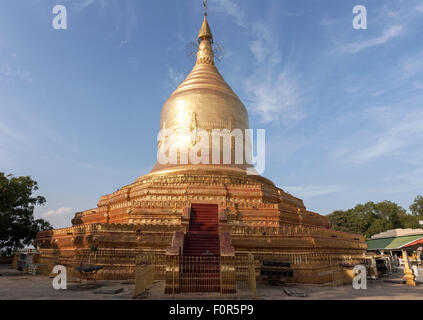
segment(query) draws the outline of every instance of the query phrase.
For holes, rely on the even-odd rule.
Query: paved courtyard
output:
[[[8,299],[17,300],[21,299],[42,300],[93,300],[116,299],[133,299],[134,283],[130,281],[98,281],[97,286],[86,287],[80,288],[78,279],[69,279],[67,290],[54,290],[52,286],[52,279],[46,276],[34,276],[10,269],[10,266],[0,265],[0,300]],[[271,286],[260,283],[257,284],[258,299],[269,300],[305,300],[309,299],[318,300],[348,299],[357,300],[423,300],[423,284],[416,287],[411,287],[401,284],[402,272],[401,270],[388,279],[380,280],[368,280],[368,290],[354,290],[351,284],[337,287],[318,285],[290,285],[285,287],[299,289],[306,293],[308,297],[288,297],[285,293],[282,286]],[[156,281],[150,289],[138,297],[138,299],[247,299],[252,298],[247,290],[243,290],[237,295],[226,296],[205,294],[164,295],[164,281]],[[118,294],[92,293],[96,289],[108,290],[113,289],[124,289]]]

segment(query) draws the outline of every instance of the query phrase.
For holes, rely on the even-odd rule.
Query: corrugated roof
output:
[[[410,235],[412,236],[394,237],[390,238],[374,239],[366,241],[366,242],[368,246],[368,250],[389,249],[399,249],[403,247],[408,244],[420,239],[423,239],[423,235]]]

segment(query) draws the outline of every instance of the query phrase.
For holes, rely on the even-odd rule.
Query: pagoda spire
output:
[[[204,9],[205,7],[205,11],[204,15],[207,16],[207,8],[208,10],[207,4],[207,0],[204,0],[203,3]]]
[[[204,15],[204,19],[200,31],[198,35],[198,41],[199,43],[197,55],[197,64],[209,64],[214,65],[214,55],[212,47],[213,40],[213,36],[207,20],[207,0],[204,0],[203,5],[204,3],[205,10]]]
[[[209,40],[212,44],[213,40],[213,36],[207,20],[207,11],[204,16],[203,24],[202,25],[200,31],[198,35],[198,41],[200,42],[205,39],[205,40]]]

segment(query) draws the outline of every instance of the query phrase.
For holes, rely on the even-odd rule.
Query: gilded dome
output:
[[[214,61],[214,56],[212,47],[213,37],[205,15],[198,38],[199,46],[198,44],[197,60],[193,69],[187,77],[171,95],[165,103],[162,109],[160,125],[161,130],[167,129],[176,131],[187,130],[195,130],[202,129],[210,132],[216,129],[221,130],[226,129],[231,132],[235,129],[239,129],[243,132],[249,128],[248,114],[244,105],[223,78],[216,67]],[[158,162],[152,171],[153,172],[163,169],[167,169],[176,165],[163,165]],[[181,144],[188,144],[191,142],[180,140]],[[244,165],[234,166],[245,169]]]

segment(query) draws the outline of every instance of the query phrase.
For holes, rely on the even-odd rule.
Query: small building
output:
[[[372,236],[370,240],[366,241],[368,246],[368,251],[393,254],[397,254],[399,257],[402,253],[402,249],[410,253],[417,250],[421,247],[423,247],[423,229],[394,229]]]

